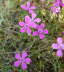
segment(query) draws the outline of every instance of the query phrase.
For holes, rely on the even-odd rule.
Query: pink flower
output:
[[[52,48],[57,50],[57,51],[56,55],[60,57],[61,56],[63,56],[62,52],[64,49],[64,45],[63,41],[61,37],[58,37],[57,39],[57,43],[53,43],[52,46]]]
[[[34,23],[38,23],[42,21],[41,20],[40,18],[36,18],[37,15],[34,13],[32,13],[31,18],[32,16],[32,20]]]
[[[61,12],[60,11],[60,7],[58,2],[55,2],[51,8],[51,11],[55,13]]]
[[[28,57],[26,56],[28,56],[27,52],[22,52],[22,54],[18,53],[15,54],[15,58],[18,60],[14,62],[14,66],[17,67],[21,66],[22,69],[25,70],[27,69],[27,64],[30,64],[31,63],[31,59]]]
[[[64,2],[63,4],[62,0],[56,0],[51,8],[51,11],[55,13],[61,12],[60,11],[61,7],[64,7]]]
[[[64,5],[63,0],[56,0],[56,2],[58,2],[61,7],[64,7]]]
[[[37,26],[37,31],[33,32],[33,36],[39,36],[41,38],[39,39],[44,39],[45,37],[44,33],[45,34],[48,34],[48,30],[43,28],[46,26],[44,25],[46,24],[41,23],[43,24]]]
[[[24,33],[25,32],[29,35],[30,35],[32,31],[31,32],[31,28],[36,28],[37,25],[33,22],[31,18],[27,15],[26,17],[25,15],[25,22],[21,22],[20,20],[19,25],[23,28],[19,29],[21,30],[19,31]]]
[[[33,9],[34,10],[37,8],[35,6],[31,6],[29,1],[28,3],[27,1],[27,4],[25,5],[21,5],[21,8],[27,11],[29,11],[30,14],[34,13]]]

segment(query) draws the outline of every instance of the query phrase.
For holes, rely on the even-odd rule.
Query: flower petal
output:
[[[54,49],[58,49],[58,44],[54,43],[52,45],[53,50]]]
[[[29,9],[25,6],[27,5],[21,5],[20,7],[25,10],[27,10]]]
[[[24,33],[25,32],[25,28],[24,27],[20,29],[20,32]]]
[[[37,15],[34,13],[32,13],[32,21]]]
[[[24,58],[28,56],[27,52],[22,52],[22,58]]]
[[[43,29],[45,26],[45,24],[43,23],[40,25],[38,25],[37,29]]]
[[[59,5],[59,1],[55,2],[53,6],[58,7]]]
[[[28,26],[26,31],[29,36],[31,34],[31,30]]]
[[[62,3],[61,6],[64,7],[64,3]]]
[[[27,68],[27,64],[26,63],[22,63],[21,68],[24,70],[28,69]]]
[[[58,7],[52,6],[51,9],[52,12],[56,13],[60,12],[60,7]]]
[[[62,57],[63,56],[62,51],[63,50],[58,50],[56,54],[57,56]]]
[[[31,22],[31,18],[27,15],[26,17],[25,15],[25,20],[26,24],[29,24]]]
[[[24,26],[25,23],[20,21],[19,24],[20,26]]]
[[[30,2],[28,0],[27,4],[27,8],[31,7],[30,6]]]
[[[20,59],[21,57],[19,53],[16,53],[15,56],[16,59]]]
[[[57,39],[58,44],[61,44],[62,43],[62,39],[63,38],[59,37]]]
[[[33,21],[38,23],[42,20],[40,18],[37,18]]]
[[[31,59],[30,58],[26,58],[25,61],[28,65],[29,64],[31,63]]]
[[[29,9],[36,9],[36,6],[33,6]]]
[[[48,30],[46,28],[44,31],[44,34],[48,34]]]
[[[37,29],[37,25],[38,26],[36,23],[32,22],[30,24],[29,22],[29,27],[31,27]]]
[[[29,13],[31,14],[35,13],[33,10],[29,9]]]
[[[42,27],[40,28],[45,28],[45,24],[43,23],[42,22],[40,26]]]
[[[46,38],[45,37],[43,34],[39,34],[39,38],[42,39]]]
[[[62,0],[56,0],[56,2],[60,2]]]
[[[14,66],[17,67],[19,67],[20,63],[21,62],[17,61],[15,63],[14,61]]]
[[[64,50],[64,43],[62,44],[61,45],[62,50]]]
[[[36,30],[34,33],[33,31],[33,36],[37,36],[38,34],[38,32]]]

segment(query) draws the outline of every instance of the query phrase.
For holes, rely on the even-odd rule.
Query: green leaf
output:
[[[16,4],[14,3],[17,3],[13,0],[7,0],[6,3],[7,8],[13,8]]]

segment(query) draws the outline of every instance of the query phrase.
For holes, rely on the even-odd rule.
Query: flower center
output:
[[[28,26],[28,24],[26,24],[25,23],[24,28],[27,28]]]
[[[29,25],[26,24],[23,26],[27,27]]]
[[[20,58],[19,61],[21,62],[25,62],[25,59],[24,58]]]

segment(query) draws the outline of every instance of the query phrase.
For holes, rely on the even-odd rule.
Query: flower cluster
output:
[[[26,5],[21,5],[21,8],[29,12],[30,16],[28,15],[25,16],[24,21],[19,21],[19,26],[21,26],[20,32],[24,33],[24,32],[27,33],[28,35],[32,35],[32,36],[39,36],[40,37],[40,39],[44,39],[45,38],[45,35],[44,34],[48,34],[48,30],[43,28],[45,28],[45,24],[44,23],[41,23],[41,19],[40,18],[37,18],[37,14],[34,11],[37,8],[35,6],[31,6],[31,3],[30,2],[27,2],[27,4]],[[31,63],[31,59],[27,57],[29,55],[26,52],[22,52],[22,54],[18,53],[15,54],[15,58],[18,60],[16,62],[14,62],[14,65],[15,67],[19,67],[19,65],[21,65],[21,67],[23,70],[26,70],[27,69],[27,64],[30,64]],[[32,27],[34,31],[32,31]],[[41,23],[41,24],[40,23]]]
[[[27,64],[30,64],[31,63],[31,59],[28,57],[26,56],[28,56],[27,52],[23,51],[25,52],[22,52],[22,54],[18,53],[15,54],[15,58],[18,60],[14,62],[14,66],[17,67],[21,66],[22,69],[25,70],[27,69]]]
[[[37,26],[37,29],[34,33],[33,31],[33,36],[37,36],[37,35],[41,38],[39,39],[44,39],[45,37],[44,33],[45,34],[48,34],[48,30],[47,29],[43,29],[45,28],[45,24],[43,23]]]
[[[46,27],[44,23],[41,23],[41,19],[39,18],[37,18],[37,14],[35,12],[36,6],[31,5],[31,2],[27,2],[27,4],[25,5],[21,5],[21,8],[29,12],[30,16],[28,15],[25,16],[24,21],[19,21],[19,26],[21,26],[20,32],[24,33],[28,33],[26,34],[34,36],[39,36],[40,39],[44,39],[45,38],[45,34],[48,34],[49,33],[47,29],[44,28]],[[27,68],[27,64],[30,64],[31,63],[31,59],[28,57],[26,56],[28,56],[27,52],[23,51],[25,52],[22,52],[22,54],[18,53],[15,54],[15,58],[18,60],[15,62],[14,61],[14,66],[17,67],[19,67],[21,64],[21,68],[24,70],[28,69]],[[52,48],[57,50],[56,55],[60,57],[64,56],[63,55],[64,46],[63,39],[60,37],[57,38],[57,43],[53,43],[52,46]],[[56,0],[51,8],[51,10],[55,13],[56,13],[60,12],[60,8],[64,6],[64,5],[61,0]],[[45,0],[43,0],[43,1],[44,1]],[[32,30],[32,28],[33,28],[33,29]]]
[[[52,46],[52,48],[57,50],[57,51],[56,55],[60,57],[62,57],[63,56],[62,51],[64,50],[64,46],[63,39],[60,37],[57,38],[57,43],[53,43]]]
[[[27,15],[27,16],[25,16],[25,21],[24,22],[22,22],[21,21],[19,23],[20,26],[21,26],[20,32],[22,32],[22,33],[26,32],[28,35],[39,36],[40,37],[40,39],[44,39],[45,36],[44,34],[48,34],[48,30],[47,29],[44,29],[44,27],[43,26],[45,26],[45,24],[41,23],[41,19],[40,18],[37,18],[37,14],[34,11],[36,8],[35,6],[31,6],[30,2],[27,2],[27,4],[26,5],[21,5],[21,8],[29,12],[29,14],[31,14],[31,16]],[[32,27],[35,31],[34,32],[32,31]],[[39,23],[39,24],[38,23]],[[41,24],[40,23],[41,23]]]
[[[53,4],[52,8],[51,6],[51,11],[55,13],[61,12],[60,11],[61,7],[64,7],[64,5],[62,1],[63,0],[56,0]]]
[[[31,6],[30,2],[26,2],[28,3],[25,5],[21,5],[21,8],[29,12],[29,14],[33,14],[35,9],[37,8],[35,6]]]

